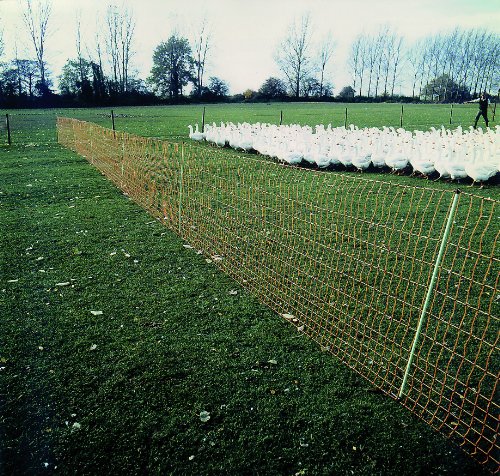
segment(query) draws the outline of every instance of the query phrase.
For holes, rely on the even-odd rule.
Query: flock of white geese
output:
[[[380,170],[407,171],[417,175],[458,180],[469,177],[475,182],[485,182],[500,174],[500,125],[493,128],[464,129],[460,126],[453,130],[447,129],[443,126],[438,129],[432,127],[427,131],[408,131],[402,128],[385,127],[379,128],[361,128],[351,125],[347,128],[318,125],[314,127],[295,125],[277,125],[261,123],[222,123],[218,126],[214,123],[205,126],[204,132],[200,132],[197,123],[195,129],[190,125],[189,138],[198,141],[206,141],[220,147],[227,147],[248,152],[256,152],[274,158],[283,163],[292,165],[309,164],[318,168],[337,167],[354,168],[361,171],[371,168]]]

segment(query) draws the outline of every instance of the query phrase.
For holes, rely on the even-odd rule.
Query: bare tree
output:
[[[397,33],[387,26],[379,35],[381,43],[380,66],[379,64],[380,74],[380,80],[383,81],[383,95],[388,96],[389,92],[389,88],[391,88],[391,97],[394,92],[394,87],[398,70],[400,63],[400,56],[402,40],[402,37],[398,36]]]
[[[350,68],[353,79],[353,88],[356,92],[356,87],[359,78],[359,86],[358,95],[361,96],[362,92],[364,73],[365,75],[366,59],[366,36],[363,34],[359,34],[351,46],[350,54],[348,60],[348,64]]]
[[[81,84],[83,84],[85,79],[84,63],[84,59],[82,54],[81,35],[81,26],[80,17],[78,14],[77,18],[76,33],[76,41],[77,61],[78,59],[80,78]]]
[[[119,17],[121,16],[116,6],[109,5],[107,10],[106,19],[107,30],[106,43],[106,47],[110,62],[112,79],[115,87],[117,89],[120,82],[120,61],[119,54],[120,50],[118,44],[118,37],[120,25]]]
[[[473,55],[472,31],[467,31],[462,33],[461,49],[461,53],[459,56],[459,61],[457,64],[457,82],[462,89],[466,89],[468,82],[470,67]]]
[[[3,55],[4,51],[4,42],[3,31],[4,30],[0,29],[0,59]]]
[[[397,37],[395,41],[392,58],[392,76],[391,95],[393,98],[396,80],[398,73],[398,69],[400,65],[401,51],[403,41],[403,37]]]
[[[295,20],[289,28],[286,36],[275,55],[275,61],[285,76],[293,95],[297,98],[299,97],[301,85],[304,79],[309,75],[311,64],[309,53],[310,46],[311,28],[310,19],[309,15],[303,15],[298,23]]]
[[[500,62],[499,58],[500,54],[500,45],[499,40],[495,41],[492,34],[488,39],[485,55],[486,64],[484,68],[484,79],[481,90],[498,91],[499,87],[500,71]]]
[[[123,8],[119,9],[115,6],[110,5],[107,10],[106,19],[107,31],[106,44],[111,66],[112,78],[116,88],[122,93],[127,91],[131,56],[132,56],[132,46],[135,27],[135,23],[131,11]]]
[[[196,93],[198,97],[201,97],[202,92],[204,75],[206,66],[207,56],[211,46],[212,36],[206,18],[203,18],[196,31],[193,42],[193,53],[195,72],[196,76],[195,81]]]
[[[377,59],[378,53],[376,50],[376,46],[373,40],[373,38],[369,38],[369,40],[367,43],[366,53],[367,55],[368,77],[368,83],[367,96],[369,97],[371,94],[371,88],[373,77],[374,70]]]
[[[318,58],[320,77],[319,83],[320,93],[320,97],[322,97],[324,92],[324,79],[326,67],[328,63],[332,57],[336,44],[332,37],[330,31],[320,44],[319,51],[319,58]]]
[[[23,19],[25,24],[28,29],[34,48],[40,75],[40,82],[44,89],[47,85],[46,79],[45,50],[45,46],[48,33],[48,25],[51,13],[51,2],[48,0],[42,3],[42,1],[38,0],[37,4],[35,9],[32,0],[25,0],[25,7],[23,13]]]
[[[374,97],[377,97],[378,93],[378,89],[384,65],[384,61],[385,51],[387,47],[387,43],[390,32],[388,26],[383,26],[379,31],[377,35],[373,40],[374,47],[373,48],[373,52],[375,63],[374,74],[375,72],[375,86]]]

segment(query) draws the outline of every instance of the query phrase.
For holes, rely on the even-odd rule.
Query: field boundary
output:
[[[498,346],[499,298],[498,274],[499,202],[470,194],[401,185],[332,173],[319,173],[250,158],[219,156],[217,151],[129,135],[75,119],[57,118],[58,142],[83,156],[134,200],[212,262],[254,293],[262,301],[350,367],[455,442],[493,472],[499,472],[498,420],[499,404],[495,399],[499,372]]]

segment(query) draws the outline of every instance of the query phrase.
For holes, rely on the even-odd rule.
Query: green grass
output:
[[[0,311],[2,318],[0,342],[0,473],[10,474],[392,474],[482,474],[475,462],[398,404],[383,395],[270,310],[232,280],[135,205],[84,160],[54,143],[54,112],[30,111],[24,119],[25,129],[15,133],[13,147],[0,147]],[[196,120],[200,107],[150,108],[115,110],[137,118],[117,118],[117,128],[138,134],[168,138],[185,138],[186,126]],[[222,120],[264,120],[264,112],[281,105],[214,106]],[[104,111],[82,110],[73,113],[103,123],[110,120]],[[308,107],[303,112],[297,104],[288,112],[316,123]],[[210,411],[210,420],[202,423],[199,414]],[[491,187],[477,192],[490,195],[498,192]],[[438,182],[435,187],[452,188],[452,184]],[[390,176],[388,180],[414,180]]]
[[[280,112],[283,111],[283,123],[308,125],[325,124],[331,123],[334,127],[344,125],[346,107],[348,111],[348,124],[354,124],[360,127],[400,126],[401,104],[395,104],[286,103],[258,103],[254,104],[219,104],[176,106],[128,107],[77,109],[68,109],[4,111],[11,114],[11,126],[13,138],[22,137],[24,129],[32,139],[45,136],[45,132],[33,133],[38,124],[53,124],[56,115],[62,115],[92,122],[111,128],[111,110],[115,111],[115,129],[143,136],[172,140],[182,140],[187,138],[188,125],[197,123],[201,126],[203,110],[205,106],[205,123],[219,122],[261,122],[279,124]],[[453,106],[453,118],[450,126],[450,105],[404,104],[403,127],[409,130],[427,130],[431,127],[440,127],[455,128],[459,125],[466,128],[472,125],[477,111],[477,105],[459,104]],[[497,121],[490,121],[490,127],[496,126]],[[3,138],[6,142],[6,133]]]

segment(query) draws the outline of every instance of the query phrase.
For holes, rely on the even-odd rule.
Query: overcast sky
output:
[[[329,69],[327,79],[333,83],[336,93],[351,82],[346,66],[347,55],[353,39],[361,32],[376,32],[381,25],[389,24],[409,42],[437,32],[448,32],[457,26],[464,28],[485,28],[500,35],[500,0],[118,0],[52,0],[52,13],[49,26],[51,33],[46,45],[47,59],[54,81],[67,58],[76,58],[75,37],[77,15],[81,16],[82,42],[93,49],[97,20],[104,18],[107,4],[125,5],[132,10],[136,23],[133,64],[143,79],[147,77],[152,65],[152,54],[155,47],[170,36],[174,29],[189,38],[194,26],[206,16],[213,36],[207,76],[215,75],[229,83],[231,93],[243,92],[247,88],[258,89],[265,79],[279,74],[273,56],[290,23],[309,12],[313,29],[313,42],[318,42],[330,31],[337,44]],[[3,59],[12,59],[16,41],[20,57],[34,57],[21,14],[24,0],[0,0],[0,27],[4,32],[6,50]]]

